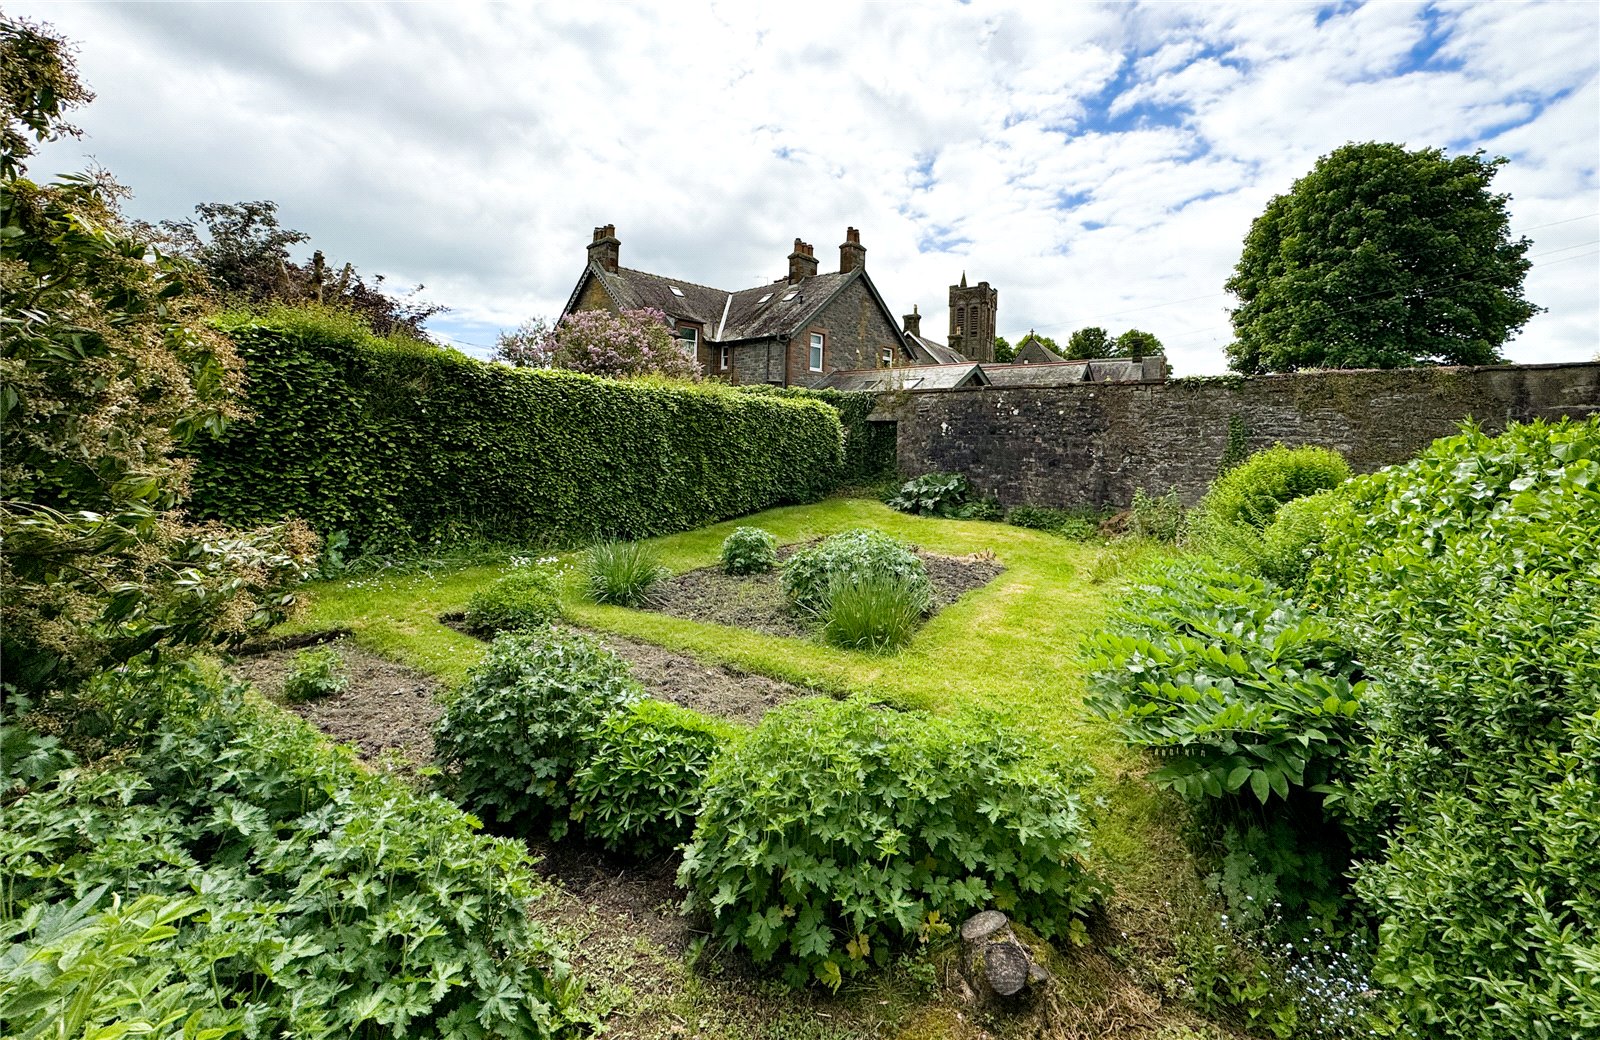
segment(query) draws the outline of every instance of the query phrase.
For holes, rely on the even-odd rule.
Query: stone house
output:
[[[733,383],[810,387],[821,385],[833,371],[885,369],[919,363],[918,355],[904,336],[865,269],[865,249],[856,228],[847,229],[837,272],[821,273],[811,245],[796,238],[785,278],[732,292],[619,266],[620,243],[613,224],[594,229],[584,269],[561,314],[585,310],[619,311],[649,307],[661,310],[694,352],[706,375]]]

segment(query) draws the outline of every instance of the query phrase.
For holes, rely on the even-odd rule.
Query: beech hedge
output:
[[[819,401],[735,392],[725,387],[644,380],[616,381],[563,372],[521,370],[475,360],[457,352],[401,338],[379,339],[352,317],[327,311],[278,309],[265,315],[227,314],[213,320],[234,341],[246,365],[248,416],[198,443],[189,509],[193,515],[240,525],[288,516],[302,516],[321,532],[345,531],[358,551],[386,550],[463,536],[569,542],[599,536],[631,539],[687,529],[779,505],[815,500],[837,486],[843,474],[843,430],[836,410]]]

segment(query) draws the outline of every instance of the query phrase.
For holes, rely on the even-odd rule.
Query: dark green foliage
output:
[[[1017,348],[1013,347],[1004,337],[997,336],[995,340],[994,355],[995,362],[1001,364],[1013,363],[1016,357]]]
[[[266,317],[236,315],[219,320],[247,363],[250,418],[200,446],[192,506],[195,513],[235,522],[296,514],[323,531],[346,530],[355,549],[365,552],[472,533],[512,540],[574,541],[600,533],[626,539],[686,529],[777,505],[812,500],[829,492],[840,479],[841,428],[835,410],[815,401],[772,399],[713,386],[612,380],[482,363],[450,351],[401,339],[377,340],[352,319],[324,312],[276,310]]]
[[[854,529],[798,550],[785,563],[781,578],[784,591],[793,609],[804,614],[825,615],[829,592],[835,581],[858,582],[875,575],[897,579],[917,591],[925,608],[931,593],[925,567],[910,547],[888,535],[869,529]]]
[[[644,694],[620,659],[591,639],[551,629],[540,633],[499,636],[446,709],[435,730],[435,750],[453,796],[472,811],[507,828],[530,834],[545,828],[552,837],[560,837],[567,829],[571,781],[592,757],[598,731],[607,718]]]
[[[168,1022],[153,1035],[209,1035],[187,1029],[330,1038],[394,1036],[548,1037],[564,1030],[576,993],[558,947],[526,910],[539,891],[524,847],[475,834],[469,818],[440,798],[418,796],[402,781],[364,769],[297,719],[214,684],[186,665],[106,676],[75,707],[82,715],[46,716],[68,740],[81,740],[79,721],[133,720],[112,734],[120,754],[96,768],[82,769],[57,748],[29,787],[12,789],[0,821],[0,937],[11,949],[0,972],[9,1035],[121,1035],[115,1027]]]
[[[590,593],[595,602],[634,608],[643,602],[649,589],[666,574],[654,550],[639,542],[608,541],[592,546],[584,556],[584,570]]]
[[[871,652],[893,652],[909,642],[928,607],[927,591],[914,582],[895,575],[874,572],[858,579],[837,575],[832,579],[827,595],[822,631],[824,639],[835,646]]]
[[[1280,507],[1287,502],[1338,486],[1350,477],[1349,464],[1335,451],[1315,446],[1289,447],[1279,444],[1254,454],[1222,475],[1214,482],[1200,505],[1200,512],[1207,522],[1221,524],[1245,524],[1260,529],[1268,526]]]
[[[1152,496],[1142,489],[1136,489],[1130,508],[1129,533],[1139,538],[1145,538],[1163,542],[1176,542],[1185,531],[1187,524],[1187,515],[1178,492],[1174,489],[1161,496]]]
[[[1380,921],[1377,978],[1399,991],[1408,1028],[1427,1037],[1566,1038],[1600,1031],[1600,978],[1592,953],[1600,939],[1600,609],[1600,420],[1514,426],[1498,438],[1473,430],[1435,443],[1411,463],[1350,482],[1331,515],[1305,598],[1322,602],[1359,643],[1377,681],[1368,712],[1372,743],[1351,802],[1371,846],[1357,870],[1357,893]]]
[[[725,539],[721,549],[720,559],[724,572],[733,575],[739,575],[770,572],[776,565],[778,541],[771,533],[756,527],[739,527]]]
[[[739,728],[682,707],[647,698],[635,702],[611,715],[594,737],[590,760],[575,776],[572,816],[586,834],[611,848],[638,856],[654,855],[674,848],[689,839],[699,809],[701,785],[714,755],[745,735]]]
[[[957,507],[948,514],[951,519],[997,522],[1001,521],[1005,514],[1004,507],[993,497],[971,499]]]
[[[1016,506],[1005,515],[1005,522],[1019,527],[1047,531],[1075,541],[1088,541],[1094,539],[1099,533],[1098,517],[1092,514],[1037,506]]]
[[[1237,340],[1228,347],[1231,368],[1247,373],[1315,368],[1390,368],[1420,363],[1485,364],[1501,361],[1500,347],[1539,310],[1521,295],[1531,239],[1510,239],[1509,196],[1491,194],[1490,182],[1506,160],[1474,154],[1447,158],[1440,149],[1408,150],[1394,143],[1347,144],[1324,157],[1284,195],[1275,197],[1252,225],[1228,288],[1242,303],[1232,314]]]
[[[908,945],[940,933],[972,911],[996,905],[1048,937],[1082,937],[1081,916],[1094,901],[1098,890],[1082,864],[1088,827],[1078,790],[1087,779],[1086,766],[1039,758],[1039,750],[1009,726],[881,709],[859,699],[842,703],[813,697],[771,711],[748,740],[713,761],[697,828],[678,876],[693,908],[713,915],[712,929],[722,942],[747,950],[758,963],[780,962],[791,985],[815,979],[837,988],[845,974],[886,963]]]
[[[886,503],[894,509],[916,515],[950,517],[973,498],[974,490],[965,476],[957,473],[931,473],[904,482],[898,493]]]
[[[868,422],[867,418],[876,406],[878,395],[872,392],[757,385],[744,385],[736,388],[740,393],[802,401],[818,401],[836,410],[844,431],[843,464],[838,481],[845,484],[868,484],[894,474],[896,467],[896,424],[889,422]]]
[[[1228,437],[1226,446],[1218,468],[1218,476],[1224,475],[1245,461],[1248,456],[1249,428],[1243,416],[1238,413],[1231,413],[1228,417]]]
[[[1346,759],[1362,737],[1356,721],[1365,684],[1352,654],[1326,622],[1306,612],[1268,583],[1201,558],[1171,562],[1151,570],[1113,613],[1106,631],[1093,639],[1092,707],[1116,721],[1130,743],[1153,748],[1167,761],[1153,778],[1190,797],[1224,798],[1248,791],[1261,803],[1302,788],[1327,793],[1346,778]]]
[[[1164,348],[1162,342],[1154,334],[1138,329],[1129,329],[1116,338],[1114,345],[1114,356],[1120,357],[1139,358],[1160,354]]]
[[[546,626],[561,617],[559,579],[557,573],[545,565],[532,564],[519,567],[472,594],[465,610],[465,623],[473,632],[481,634],[530,630]]]
[[[1103,327],[1087,327],[1075,331],[1070,335],[1065,352],[1061,355],[1069,360],[1102,359],[1113,356],[1114,340]]]
[[[332,696],[348,688],[349,680],[341,654],[334,647],[322,647],[297,654],[284,680],[283,693],[285,700],[295,703]]]

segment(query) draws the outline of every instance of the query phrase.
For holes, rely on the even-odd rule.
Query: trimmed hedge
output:
[[[741,393],[801,401],[819,401],[831,407],[837,412],[844,430],[844,451],[841,483],[867,483],[894,474],[897,468],[895,425],[891,423],[867,423],[867,417],[876,404],[877,395],[871,392],[750,385],[737,388]]]
[[[778,505],[815,500],[838,486],[845,440],[836,410],[820,402],[743,394],[719,386],[606,380],[571,373],[523,370],[474,360],[456,352],[398,338],[378,339],[348,316],[311,310],[277,310],[265,315],[226,314],[215,320],[247,362],[247,417],[197,445],[191,514],[239,525],[299,515],[324,533],[344,530],[357,550],[387,549],[462,535],[569,542],[597,535],[636,538],[693,528]]]

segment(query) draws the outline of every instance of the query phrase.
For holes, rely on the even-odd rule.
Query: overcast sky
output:
[[[49,22],[80,44],[80,72],[100,97],[76,117],[87,137],[50,146],[30,165],[35,177],[81,167],[90,155],[135,190],[130,212],[146,219],[188,217],[197,202],[269,199],[329,257],[410,285],[453,310],[429,327],[469,352],[486,354],[498,329],[558,312],[580,273],[593,226],[615,223],[624,265],[732,290],[782,276],[794,237],[804,237],[831,271],[847,225],[860,227],[870,273],[896,314],[920,304],[925,332],[944,338],[948,286],[963,274],[999,288],[999,330],[1014,340],[1031,328],[1061,338],[1082,325],[1147,329],[1163,339],[1178,375],[1222,372],[1231,298],[1222,291],[1251,220],[1322,155],[1348,141],[1377,140],[1510,157],[1494,185],[1511,196],[1512,229],[1533,239],[1527,297],[1546,308],[1507,349],[1516,362],[1583,361],[1600,351],[1600,5],[1591,2],[1446,4],[767,4],[745,1],[699,5],[242,4],[6,4],[10,12]]]

